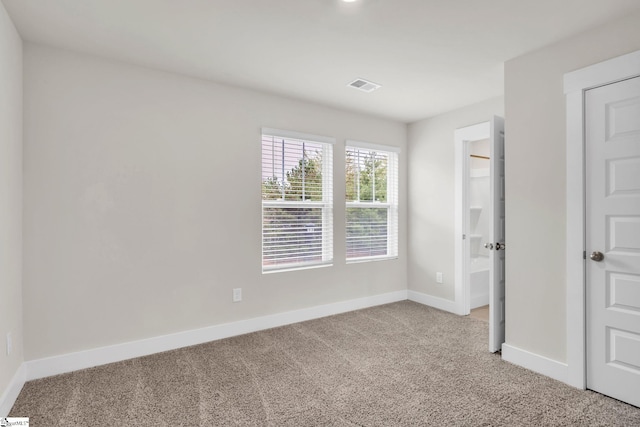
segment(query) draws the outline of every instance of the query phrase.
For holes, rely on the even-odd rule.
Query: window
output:
[[[294,132],[263,129],[262,134],[262,262],[263,272],[330,264],[333,259],[333,161],[333,139],[296,133]]]
[[[398,256],[398,149],[394,147],[379,146],[371,144],[347,141],[345,166],[346,181],[346,261],[359,261],[394,258]]]

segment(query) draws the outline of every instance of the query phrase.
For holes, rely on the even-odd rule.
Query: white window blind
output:
[[[332,142],[326,142],[327,138],[310,136],[291,132],[268,130],[263,129],[262,142],[262,260],[263,272],[328,264],[333,261],[333,192],[332,183],[333,159]]]
[[[397,149],[390,147],[377,148],[372,144],[349,142],[346,148],[345,170],[346,182],[346,261],[361,261],[394,258],[398,256],[398,156]]]

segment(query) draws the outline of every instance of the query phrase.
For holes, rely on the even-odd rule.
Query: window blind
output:
[[[361,261],[378,259],[395,258],[398,254],[398,153],[387,148],[377,149],[371,144],[362,144],[355,147],[353,142],[346,147],[345,169],[346,189],[346,261]]]
[[[266,133],[263,129],[262,142],[262,260],[263,272],[302,267],[329,264],[333,258],[333,210],[332,143],[323,142],[326,138],[301,137],[296,133],[294,137],[288,132],[274,132]]]

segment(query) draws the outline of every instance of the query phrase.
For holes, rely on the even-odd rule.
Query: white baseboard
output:
[[[412,301],[416,302],[445,311],[460,315],[461,315],[459,308],[455,302],[450,300],[445,299],[414,291],[408,290],[408,299]]]
[[[509,362],[565,383],[568,383],[568,365],[564,363],[512,346],[505,343],[502,346],[502,359]]]
[[[285,325],[314,319],[379,305],[400,301],[407,299],[407,290],[394,292],[313,307],[208,327],[109,346],[24,362],[27,366],[26,373],[27,380],[31,380],[97,366],[189,346]]]
[[[7,388],[0,398],[0,418],[7,417],[26,381],[26,367],[25,363],[22,363],[14,375]],[[23,416],[22,414],[18,414],[19,416]]]
[[[472,296],[470,302],[470,309],[472,309],[484,306],[489,305],[490,301],[489,300],[489,293],[481,295],[476,296]]]

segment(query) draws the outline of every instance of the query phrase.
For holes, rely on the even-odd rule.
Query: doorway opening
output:
[[[640,251],[640,175],[637,167],[640,157],[640,83],[639,79],[640,50],[566,74],[565,81],[567,124],[567,248],[567,383],[580,388],[588,388],[640,407],[640,363],[637,358],[640,339],[637,318],[640,306],[635,284],[639,283],[638,255]]]
[[[486,321],[489,321],[489,284],[491,267],[489,258],[490,226],[492,222],[490,204],[490,155],[489,138],[466,142],[469,154],[468,158],[467,185],[467,203],[468,209],[464,210],[465,222],[468,226],[467,231],[469,266],[468,272],[469,302],[469,308],[477,315],[486,312]]]
[[[486,319],[489,323],[489,351],[494,352],[499,351],[504,341],[505,320],[504,315],[504,248],[504,122],[502,118],[496,117],[489,121],[455,130],[456,175],[455,241],[455,284],[457,312],[462,315],[469,315],[474,309],[473,317]]]

